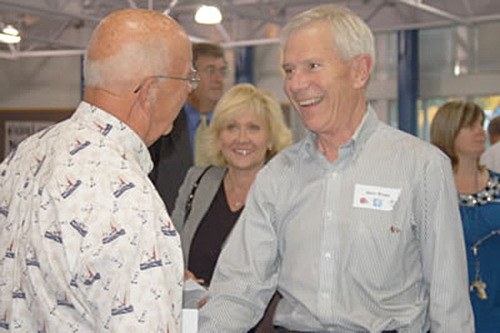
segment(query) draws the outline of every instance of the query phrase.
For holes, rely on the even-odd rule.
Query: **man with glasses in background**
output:
[[[203,133],[210,122],[213,110],[224,91],[224,82],[227,72],[227,62],[224,55],[224,50],[218,45],[207,43],[194,43],[193,47],[193,62],[195,69],[199,72],[200,81],[196,89],[191,92],[178,117],[174,123],[173,130],[168,134],[163,136],[149,148],[154,164],[153,170],[150,174],[150,178],[155,185],[169,212],[173,212],[176,196],[187,171],[192,165],[207,165],[208,161],[199,143],[203,141]]]
[[[140,9],[129,9],[112,13],[100,22],[93,34],[85,58],[85,96],[71,118],[26,139],[0,165],[0,328],[20,332],[180,332],[181,305],[184,270],[179,238],[161,199],[147,176],[153,166],[147,147],[169,131],[189,93],[200,80],[192,66],[191,42],[183,29],[172,18],[157,12]]]

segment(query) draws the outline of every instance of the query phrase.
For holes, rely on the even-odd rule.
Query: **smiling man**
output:
[[[474,332],[468,292],[464,245],[457,202],[449,160],[431,145],[380,122],[366,98],[366,88],[375,61],[373,36],[367,25],[350,10],[334,5],[326,5],[300,14],[285,26],[282,37],[282,67],[285,75],[284,90],[309,132],[302,141],[278,154],[257,176],[243,212],[219,258],[210,288],[208,301],[201,311],[200,332],[244,332],[258,321],[269,299],[276,290],[283,296],[277,308],[274,322],[279,332],[410,332],[415,333]]]

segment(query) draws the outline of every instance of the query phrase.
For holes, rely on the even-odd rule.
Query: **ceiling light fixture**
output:
[[[19,31],[16,29],[11,25],[6,25],[2,30],[0,34],[0,42],[2,43],[11,44],[15,44],[20,42],[21,38],[19,35]]]
[[[207,5],[203,5],[198,8],[198,9],[195,15],[195,21],[200,24],[219,24],[222,20],[222,15],[218,7],[214,6]]]

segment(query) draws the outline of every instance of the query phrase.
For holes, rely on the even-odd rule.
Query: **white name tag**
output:
[[[182,318],[181,329],[182,333],[197,333],[198,331],[198,309],[182,309]]]
[[[401,189],[396,189],[384,187],[380,187],[367,185],[356,184],[355,187],[353,203],[353,207],[372,209],[386,211],[391,211],[396,203],[400,195]]]

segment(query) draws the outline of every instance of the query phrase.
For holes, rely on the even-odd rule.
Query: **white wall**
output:
[[[500,23],[486,25],[477,30],[476,52],[469,60],[471,73],[457,77],[453,76],[451,66],[453,62],[448,59],[453,56],[453,48],[445,39],[453,34],[453,30],[445,29],[421,32],[425,39],[421,42],[421,68],[423,72],[420,78],[420,98],[427,98],[449,96],[463,97],[474,96],[500,95],[500,62],[497,57],[500,53],[500,47],[494,48],[485,41],[485,36],[492,37],[500,31]],[[65,57],[23,58],[15,60],[0,59],[0,110],[11,109],[47,109],[74,108],[80,100],[80,56],[69,56]],[[392,34],[377,35],[377,57],[376,70],[368,88],[368,98],[377,102],[378,107],[383,108],[389,100],[397,100],[397,67],[396,40]],[[271,91],[281,102],[286,103],[287,99],[283,91],[283,84],[280,66],[280,52],[278,44],[256,46],[254,55],[255,59],[254,75],[256,86]],[[290,119],[292,130],[300,137],[301,125],[292,109]],[[387,110],[380,110],[379,118],[388,121]],[[228,49],[229,60],[235,58]],[[500,43],[500,39],[494,42],[497,47]],[[494,52],[494,56],[486,56]],[[491,69],[497,67],[497,72]]]
[[[427,98],[443,96],[469,96],[492,95],[500,94],[500,71],[495,72],[493,71],[463,75],[457,77],[453,76],[450,68],[449,75],[444,74],[437,76],[433,76],[421,77],[419,87],[421,98]],[[278,45],[258,46],[255,53],[255,59],[256,65],[254,69],[255,82],[257,86],[271,91],[282,101],[286,101],[286,97],[283,91],[282,75],[280,71],[280,53]],[[380,75],[378,71],[372,78],[368,87],[367,95],[370,100],[392,100],[397,99],[397,80],[391,76]]]
[[[4,59],[0,59],[0,110],[15,109],[70,109],[76,107],[80,99],[80,56],[67,56],[65,57],[51,57],[23,58],[12,60]]]
[[[288,100],[283,90],[283,76],[280,67],[280,49],[278,44],[260,46],[255,48],[254,57],[255,66],[254,67],[254,77],[255,85],[262,89],[269,91],[283,104],[288,104]],[[291,107],[288,110],[287,118],[295,141],[299,140],[304,135],[304,129],[301,122],[296,113]]]
[[[62,57],[24,58],[14,60],[0,59],[0,110],[32,108],[36,109],[57,108],[74,108],[80,100],[80,56],[75,56]],[[420,86],[420,94],[422,98],[442,96],[460,96],[493,95],[500,93],[500,72],[490,72],[465,75],[457,77],[443,75],[432,78],[421,79]],[[278,45],[256,46],[254,76],[256,85],[272,92],[282,103],[288,100],[283,91],[283,83],[280,68],[280,53]],[[391,78],[381,79],[380,76],[375,76],[369,85],[368,94],[369,99],[380,100],[397,99],[397,81]]]

